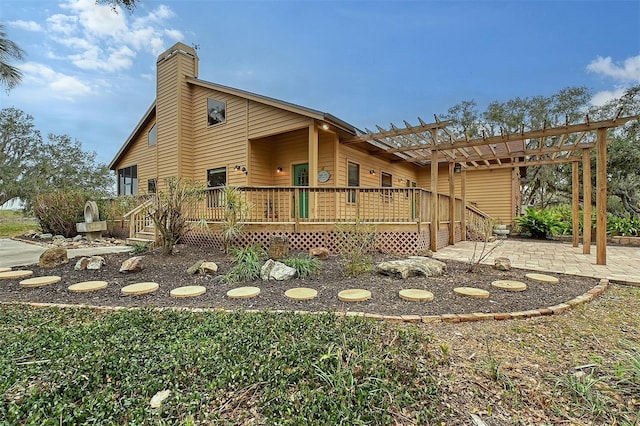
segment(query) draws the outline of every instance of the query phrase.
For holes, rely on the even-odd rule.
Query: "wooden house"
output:
[[[222,218],[224,208],[219,189],[225,186],[238,187],[252,206],[243,237],[247,243],[265,243],[273,234],[287,234],[293,248],[304,250],[321,244],[332,248],[334,223],[358,220],[376,224],[379,249],[400,252],[416,252],[426,248],[436,249],[465,238],[467,217],[485,215],[510,225],[519,208],[519,176],[517,167],[473,170],[457,173],[456,164],[443,157],[436,159],[437,167],[432,171],[434,160],[408,156],[400,149],[394,149],[370,132],[365,132],[330,114],[268,97],[198,79],[198,56],[193,48],[179,42],[158,57],[156,98],[109,165],[118,176],[118,195],[155,193],[165,178],[177,177],[202,183],[210,190],[206,198],[192,215],[194,219],[205,219],[213,230]],[[424,133],[441,131],[444,124],[422,124],[418,129]],[[194,231],[184,239],[205,244],[205,235]],[[132,225],[132,234],[142,230]],[[494,149],[482,146],[475,151]]]

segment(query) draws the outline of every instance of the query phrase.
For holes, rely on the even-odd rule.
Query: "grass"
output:
[[[437,363],[431,354],[430,336],[415,328],[351,318],[338,318],[332,314],[306,316],[293,314],[207,313],[137,310],[98,314],[94,311],[79,309],[35,309],[17,306],[2,306],[0,312],[0,417],[9,424],[147,424],[240,424],[251,421],[261,424],[425,424],[438,419]],[[157,409],[150,408],[149,401],[154,394],[165,389],[172,391],[170,397]]]
[[[30,230],[39,230],[38,222],[32,218],[25,218],[23,213],[19,211],[7,210],[0,210],[0,238],[9,238],[21,235]]]

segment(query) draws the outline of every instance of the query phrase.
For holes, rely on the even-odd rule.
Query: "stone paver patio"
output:
[[[596,265],[596,245],[591,245],[591,254],[584,255],[582,245],[574,248],[570,243],[550,241],[522,240],[507,239],[487,244],[487,249],[498,246],[482,263],[493,264],[496,257],[505,257],[509,258],[513,267],[519,268],[597,278],[601,279],[605,278],[615,282],[624,282],[630,284],[640,285],[640,247],[626,246],[607,246],[607,265]],[[473,256],[475,242],[463,241],[439,250],[434,253],[434,258],[467,261]],[[476,251],[478,255],[481,251],[483,243],[478,242]]]

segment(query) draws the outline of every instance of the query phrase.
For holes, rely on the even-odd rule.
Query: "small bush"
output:
[[[281,260],[284,264],[297,270],[298,278],[305,279],[312,275],[317,273],[320,269],[321,263],[317,258],[307,256],[307,255],[291,257]]]
[[[370,252],[373,250],[376,236],[376,229],[375,225],[365,224],[358,220],[353,224],[346,224],[340,223],[336,224],[338,250],[347,276],[354,277],[369,271],[373,268]]]
[[[33,210],[43,232],[70,237],[77,235],[76,227],[76,223],[84,222],[84,208],[85,204],[90,198],[90,194],[79,192],[51,192],[53,193],[40,194],[33,198]]]
[[[628,236],[635,237],[640,236],[640,217],[632,216],[628,215],[624,217],[620,217],[612,215],[608,215],[607,224],[607,232],[609,235],[620,236]]]
[[[232,248],[233,266],[225,276],[224,274],[224,281],[230,283],[249,281],[256,280],[260,275],[260,271],[262,266],[262,262],[266,259],[266,253],[259,245],[252,245],[245,248]]]
[[[137,255],[145,253],[150,250],[149,249],[149,245],[147,244],[141,243],[137,243],[133,245],[132,253],[133,255]]]
[[[557,234],[562,228],[561,223],[553,212],[546,210],[540,210],[529,208],[524,216],[514,218],[516,223],[520,228],[522,230],[521,235],[539,239],[545,239]]]

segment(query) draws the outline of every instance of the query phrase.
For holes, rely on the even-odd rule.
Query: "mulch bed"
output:
[[[355,278],[346,277],[338,256],[334,255],[323,261],[320,273],[305,280],[296,279],[284,282],[260,281],[231,284],[219,283],[214,275],[188,275],[186,269],[199,260],[214,261],[219,267],[217,275],[226,273],[231,266],[229,257],[218,250],[184,245],[179,245],[173,256],[163,256],[158,250],[142,255],[144,268],[141,272],[119,273],[120,264],[131,255],[124,253],[105,255],[106,265],[100,270],[74,271],[75,259],[71,259],[68,264],[53,268],[44,269],[37,266],[17,268],[33,270],[34,276],[57,275],[63,277],[60,282],[41,288],[21,288],[18,280],[0,280],[0,302],[31,302],[112,306],[217,308],[235,310],[285,310],[362,312],[384,315],[425,315],[458,314],[479,312],[490,313],[523,311],[551,306],[570,300],[598,284],[596,279],[549,273],[561,279],[559,284],[545,284],[533,282],[524,276],[530,271],[515,269],[507,272],[499,271],[491,266],[480,265],[476,273],[468,273],[464,262],[446,261],[447,273],[441,277],[412,277],[402,280],[374,273],[368,273]],[[120,288],[130,284],[149,281],[159,283],[159,288],[155,293],[136,296],[123,296]],[[372,291],[372,298],[367,301],[352,303],[340,302],[337,293],[348,288],[360,288]],[[436,295],[431,302],[414,302],[402,300],[398,295],[399,290],[408,288],[425,289]],[[88,293],[70,293],[67,288],[71,284],[94,280],[108,281],[109,285],[106,289]],[[284,296],[284,291],[296,287],[309,287],[319,291],[316,299],[305,301],[291,301]],[[189,285],[199,285],[207,287],[206,294],[193,298],[173,298],[168,294],[172,289]],[[253,299],[231,299],[226,296],[227,291],[240,286],[257,286],[262,292]],[[525,282],[529,288],[523,292],[510,292],[490,287],[493,280],[517,280]],[[489,290],[490,299],[475,299],[457,295],[453,291],[454,287],[468,286]],[[402,257],[377,254],[373,257],[375,262]]]

